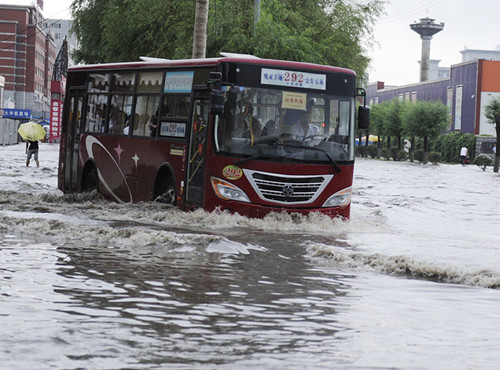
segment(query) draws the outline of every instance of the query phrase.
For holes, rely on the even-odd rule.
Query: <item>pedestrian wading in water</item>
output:
[[[38,141],[33,141],[27,140],[26,145],[26,151],[27,157],[26,162],[26,166],[29,166],[31,157],[34,156],[35,162],[36,162],[36,166],[39,167],[38,152],[39,150]]]

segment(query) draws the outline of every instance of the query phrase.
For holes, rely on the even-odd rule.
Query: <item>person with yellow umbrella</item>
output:
[[[45,130],[40,124],[30,121],[20,125],[18,132],[23,139],[26,140],[26,151],[27,157],[26,162],[26,166],[29,166],[31,157],[34,156],[37,167],[39,167],[38,152],[39,148],[38,141],[44,138],[46,134]]]
[[[26,162],[26,166],[29,166],[31,157],[34,156],[35,162],[36,162],[36,166],[39,167],[38,152],[39,150],[38,141],[33,141],[27,140],[26,143],[26,151],[27,157]]]

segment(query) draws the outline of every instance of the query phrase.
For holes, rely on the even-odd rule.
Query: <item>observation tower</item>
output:
[[[420,82],[429,80],[429,71],[430,49],[430,42],[433,35],[441,31],[444,27],[444,23],[435,23],[433,19],[427,17],[425,18],[421,18],[419,23],[410,24],[410,28],[414,31],[419,34],[422,40],[421,62],[420,65]]]

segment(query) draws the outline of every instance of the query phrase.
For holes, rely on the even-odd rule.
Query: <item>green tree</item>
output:
[[[424,155],[423,162],[427,164],[427,154],[429,150],[428,140],[435,138],[442,133],[447,126],[448,112],[448,107],[439,101],[419,101],[415,103],[408,104],[402,115],[404,128],[406,133],[422,138],[424,143],[423,148]]]
[[[403,130],[402,115],[406,104],[402,102],[396,98],[391,101],[388,107],[387,114],[384,128],[385,134],[389,137],[397,137],[398,146],[397,146],[400,151],[402,147],[401,141]]]
[[[72,29],[79,42],[79,48],[72,52],[73,59],[78,62],[84,61],[88,63],[97,63],[106,60],[104,50],[100,47],[103,43],[102,39],[103,33],[103,28],[101,25],[101,16],[108,5],[109,0],[89,0],[84,9],[83,5],[85,0],[76,0],[72,2],[73,24]]]
[[[351,68],[357,72],[359,78],[363,80],[369,61],[366,48],[371,46],[373,25],[383,10],[385,0],[262,0],[260,18],[254,27],[254,0],[210,0],[206,53],[207,57],[219,56],[220,51],[254,54],[259,57],[301,61]],[[173,59],[190,58],[192,53],[193,35],[196,1],[192,0],[73,0],[72,9],[74,20],[73,30],[78,38],[80,47],[72,56],[79,62],[94,63],[136,60],[143,55]]]
[[[163,1],[153,0],[72,0],[72,12],[74,20],[72,29],[79,42],[79,49],[75,50],[72,56],[77,62],[90,63],[99,63],[138,60],[140,56],[146,56],[175,59],[180,58],[187,58],[191,57],[195,8],[195,0],[178,1],[170,0]]]
[[[491,124],[495,125],[496,133],[496,151],[494,165],[494,172],[498,172],[499,168],[500,155],[499,150],[500,152],[500,97],[496,97],[489,102],[485,107],[484,112],[486,117]]]
[[[381,103],[373,105],[370,111],[370,132],[378,136],[377,147],[380,150],[382,142],[381,138],[384,134],[384,126],[388,112],[389,102],[386,101]]]
[[[373,105],[370,110],[370,132],[380,137],[384,134],[384,123],[386,119],[387,115],[389,104],[388,102],[383,102],[378,104]]]

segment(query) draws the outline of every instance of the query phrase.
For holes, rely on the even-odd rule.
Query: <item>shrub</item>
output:
[[[441,160],[441,154],[438,152],[430,152],[428,156],[428,161],[435,165],[439,163]]]
[[[481,154],[475,158],[473,162],[475,164],[481,168],[484,172],[486,169],[486,167],[492,164],[492,159],[488,156],[484,154]]]
[[[387,160],[391,159],[390,158],[390,154],[387,148],[383,148],[382,150],[381,148],[380,155],[381,157],[386,159]]]
[[[406,151],[402,150],[398,152],[397,156],[399,161],[406,161],[408,158],[408,153]]]
[[[424,160],[424,151],[420,149],[414,152],[414,160],[419,161],[421,164]]]
[[[376,158],[378,155],[378,149],[376,145],[370,144],[367,148],[368,155],[372,158]]]
[[[362,157],[366,157],[366,155],[367,151],[366,146],[362,145],[361,146],[357,146],[356,149],[357,155]]]
[[[441,153],[442,157],[442,161],[447,162],[456,163],[460,163],[460,150],[463,145],[469,149],[469,156],[472,160],[475,156],[475,145],[476,139],[475,135],[469,133],[455,132],[446,134],[442,135],[436,139],[433,143],[435,150]]]
[[[398,159],[398,148],[396,147],[391,147],[390,150],[390,155],[396,162]]]

